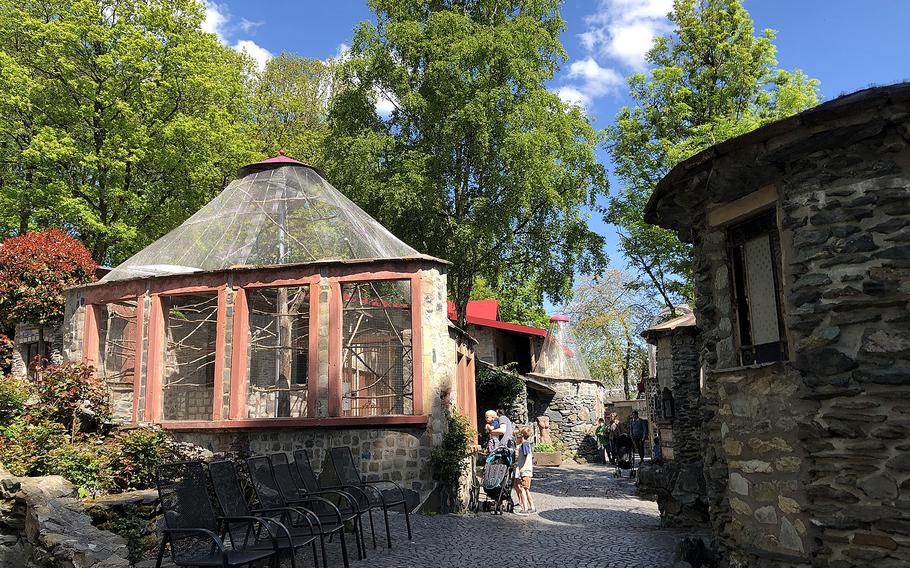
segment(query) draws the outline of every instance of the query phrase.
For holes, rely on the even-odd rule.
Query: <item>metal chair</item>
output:
[[[392,544],[389,524],[388,511],[393,508],[400,507],[404,510],[408,536],[408,540],[413,540],[407,502],[403,489],[396,483],[388,480],[366,481],[361,475],[354,461],[352,452],[350,447],[332,447],[329,452],[330,460],[338,487],[350,486],[362,488],[369,497],[369,508],[382,508],[384,517],[388,547],[392,548]],[[397,492],[401,498],[393,497],[388,500],[379,486],[384,484],[392,486],[389,492]]]
[[[316,489],[306,485],[295,466],[291,464],[286,453],[276,452],[267,456],[271,464],[274,475],[279,487],[286,499],[305,498],[315,496],[330,500],[340,513],[345,524],[351,523],[353,535],[357,546],[358,558],[362,560],[365,556],[365,547],[363,539],[361,518],[362,512],[359,507],[356,498],[342,489],[332,489],[326,490]],[[333,512],[317,504],[312,505],[311,509],[319,516],[321,521],[331,521],[333,517]]]
[[[270,460],[265,456],[255,456],[245,460],[252,486],[262,509],[272,509],[293,508],[304,506],[310,509],[315,505],[326,509],[330,513],[321,518],[315,529],[320,537],[323,555],[323,563],[328,566],[327,559],[325,555],[325,538],[331,540],[335,534],[339,535],[344,568],[349,568],[349,560],[344,532],[345,527],[343,517],[338,509],[330,500],[317,496],[307,496],[286,495],[282,492],[281,487],[276,479]],[[296,524],[292,527],[297,531],[306,530],[306,528]]]
[[[156,471],[156,483],[165,521],[162,542],[157,557],[156,568],[160,568],[166,547],[170,548],[172,562],[179,566],[205,567],[209,566],[238,567],[268,560],[271,566],[276,567],[279,549],[272,529],[268,523],[253,517],[243,519],[249,526],[258,525],[257,531],[248,530],[242,542],[231,541],[231,548],[226,547],[222,539],[218,536],[219,522],[209,499],[204,468],[200,461],[161,464]],[[260,529],[265,529],[269,539],[263,542]],[[264,544],[272,544],[270,549]],[[242,519],[229,519],[238,522]]]
[[[308,452],[305,448],[293,451],[295,469],[301,482],[308,492],[318,493],[325,490],[321,485],[312,467]],[[373,548],[377,549],[377,545],[372,514],[373,507],[371,507],[368,495],[360,486],[336,486],[337,490],[341,490],[355,499],[361,518],[360,523],[362,535],[363,527],[362,516],[365,511],[369,518]]]
[[[290,553],[292,568],[296,568],[296,551],[309,546],[312,551],[315,567],[319,568],[318,554],[316,544],[319,537],[306,510],[282,509],[273,510],[251,509],[246,499],[233,462],[224,460],[210,463],[208,467],[209,474],[218,504],[225,517],[242,519],[256,516],[274,524],[278,549]],[[233,542],[237,541],[242,530],[244,539],[250,530],[250,523],[243,521],[228,521],[223,523],[222,530],[228,534]],[[293,534],[287,527],[302,522],[307,523],[308,529],[304,534]],[[278,519],[272,518],[268,515],[276,515]],[[318,521],[313,513],[313,520]]]

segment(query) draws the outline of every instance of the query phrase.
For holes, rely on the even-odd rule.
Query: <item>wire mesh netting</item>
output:
[[[208,420],[212,418],[218,299],[216,294],[196,294],[165,298],[166,322],[166,344],[164,366],[163,397],[163,419],[168,420]]]
[[[534,374],[557,378],[590,379],[590,373],[579,347],[577,339],[566,317],[554,316],[551,320],[547,335],[542,346],[533,370]]]
[[[411,414],[413,410],[413,369],[410,280],[392,280],[342,284],[343,315],[342,330],[343,351],[342,358],[342,408],[344,416],[370,416],[396,414]]]
[[[326,181],[312,168],[302,165],[282,164],[247,168],[214,199],[179,226],[118,266],[103,278],[102,283],[144,277],[226,269],[235,266],[258,266],[305,263],[324,260],[397,258],[418,255],[417,251],[401,241]]]
[[[107,303],[100,307],[99,322],[100,361],[98,366],[100,375],[108,382],[117,382],[132,383],[134,379],[135,365],[136,343],[138,331],[137,324],[137,304],[135,300]]]
[[[309,286],[251,289],[247,291],[250,330],[248,372],[247,417],[254,418],[291,417],[306,417],[309,350]]]

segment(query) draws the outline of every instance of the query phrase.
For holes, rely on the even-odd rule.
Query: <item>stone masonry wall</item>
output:
[[[564,442],[569,451],[578,453],[581,458],[592,463],[602,458],[593,435],[598,418],[602,417],[603,403],[598,401],[601,394],[601,384],[594,381],[559,380],[548,377],[544,381],[556,392],[549,404],[546,414],[550,419],[551,433]],[[602,409],[599,416],[597,408]]]
[[[705,474],[714,530],[731,566],[905,566],[910,558],[910,341],[910,198],[910,115],[906,106],[891,104],[864,115],[835,116],[814,139],[795,131],[745,151],[750,155],[717,159],[709,185],[706,173],[694,176],[679,194],[692,221],[698,322],[703,332],[702,361],[705,373],[703,417]],[[786,336],[790,354],[787,362],[747,369],[737,368],[725,230],[708,230],[705,215],[710,204],[732,201],[769,183],[777,186]],[[774,164],[774,168],[752,168],[762,174],[757,182],[735,160]]]

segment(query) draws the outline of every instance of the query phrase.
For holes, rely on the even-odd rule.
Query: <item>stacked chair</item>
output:
[[[155,567],[160,567],[167,549],[173,563],[179,566],[219,566],[223,568],[247,566],[278,566],[282,558],[289,557],[291,568],[296,568],[298,551],[312,552],[314,567],[319,568],[320,550],[323,566],[329,568],[325,544],[338,538],[343,566],[348,568],[349,560],[345,532],[348,526],[355,540],[358,559],[366,558],[363,530],[363,515],[369,518],[373,549],[377,547],[372,511],[378,509],[383,511],[388,548],[392,547],[388,511],[399,506],[404,511],[409,541],[412,539],[408,507],[403,489],[391,481],[366,481],[361,478],[348,447],[330,449],[331,482],[322,484],[314,473],[306,450],[296,450],[293,464],[284,452],[248,458],[242,471],[232,461],[216,461],[206,465],[198,461],[166,463],[157,468],[157,484],[165,525]],[[251,491],[244,491],[243,476],[248,480]],[[210,491],[220,510],[220,516],[213,506]]]

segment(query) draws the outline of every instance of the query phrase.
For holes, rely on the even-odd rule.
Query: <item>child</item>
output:
[[[530,442],[531,432],[528,427],[521,427],[516,434],[516,448],[517,454],[516,467],[517,473],[516,477],[519,481],[516,489],[521,509],[517,514],[522,515],[528,515],[537,512],[532,498],[530,492],[531,481],[533,476],[533,456]]]
[[[595,434],[598,448],[603,454],[605,464],[613,461],[609,451],[608,436],[607,428],[603,418],[599,418]]]

